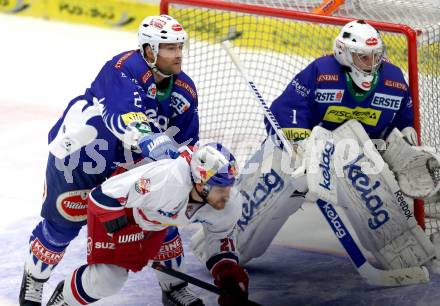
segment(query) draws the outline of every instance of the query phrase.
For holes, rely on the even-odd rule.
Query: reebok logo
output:
[[[397,190],[394,194],[403,212],[407,219],[408,221],[412,216],[413,218],[412,212],[410,211],[408,203],[406,202],[402,192],[400,189],[398,192]]]

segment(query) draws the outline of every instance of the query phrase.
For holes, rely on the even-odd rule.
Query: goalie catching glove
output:
[[[440,190],[440,155],[436,153],[434,148],[422,146],[411,146],[405,139],[407,138],[397,129],[394,128],[386,140],[387,148],[382,156],[384,160],[389,166],[394,173],[401,189],[404,194],[412,198],[419,198],[423,199],[432,196]]]

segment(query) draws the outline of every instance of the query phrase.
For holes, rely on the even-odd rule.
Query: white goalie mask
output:
[[[159,51],[160,44],[173,44],[180,43],[185,44],[187,40],[187,34],[183,28],[175,19],[167,15],[161,15],[159,16],[150,16],[145,18],[140,24],[138,32],[138,40],[140,51],[150,68],[154,71],[165,77],[169,77],[170,75],[163,74],[156,65],[157,58]],[[144,48],[145,44],[149,44],[154,55],[154,61],[150,62],[145,59]]]
[[[334,42],[334,54],[337,61],[343,66],[348,67],[349,74],[355,84],[363,90],[368,91],[371,87],[374,77],[382,62],[385,51],[385,46],[377,30],[373,27],[362,20],[358,20],[347,23],[336,38]]]

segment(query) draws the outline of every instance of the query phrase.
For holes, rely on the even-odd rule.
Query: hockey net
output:
[[[345,1],[330,17],[310,13],[322,1],[304,0],[248,0],[232,1],[200,0],[161,0],[161,12],[170,14],[182,23],[190,36],[189,56],[184,59],[184,69],[194,80],[199,94],[200,136],[202,141],[221,141],[235,153],[241,167],[266,137],[262,113],[258,104],[220,44],[223,39],[230,40],[236,53],[266,101],[270,103],[282,92],[292,77],[316,58],[333,52],[333,42],[341,27],[353,18],[369,20],[381,33],[387,47],[387,58],[402,69],[411,89],[416,118],[415,125],[420,135],[422,144],[432,146],[440,150],[440,108],[439,104],[440,86],[440,5],[427,1],[419,2],[415,1],[379,0],[364,1],[360,0]],[[425,224],[427,234],[440,231],[440,204],[435,200],[417,204],[414,210],[420,224]]]

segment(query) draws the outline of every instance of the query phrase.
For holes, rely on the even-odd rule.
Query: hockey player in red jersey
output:
[[[219,304],[225,306],[240,305],[240,301],[247,299],[248,277],[244,269],[238,265],[238,253],[235,246],[235,239],[232,232],[241,210],[240,201],[229,201],[236,174],[235,158],[226,148],[214,142],[200,147],[192,155],[186,152],[176,159],[167,159],[140,166],[111,178],[98,187],[92,190],[89,196],[87,265],[83,265],[71,273],[64,281],[60,283],[50,299],[48,305],[85,305],[106,297],[119,291],[128,277],[128,271],[136,272],[142,270],[150,260],[157,259],[166,229],[170,226],[185,225],[197,222],[202,224],[206,237],[206,265],[213,277],[217,286],[234,295],[219,296]],[[186,296],[170,294],[163,296],[164,305],[180,305]],[[204,305],[200,300],[190,305]]]

